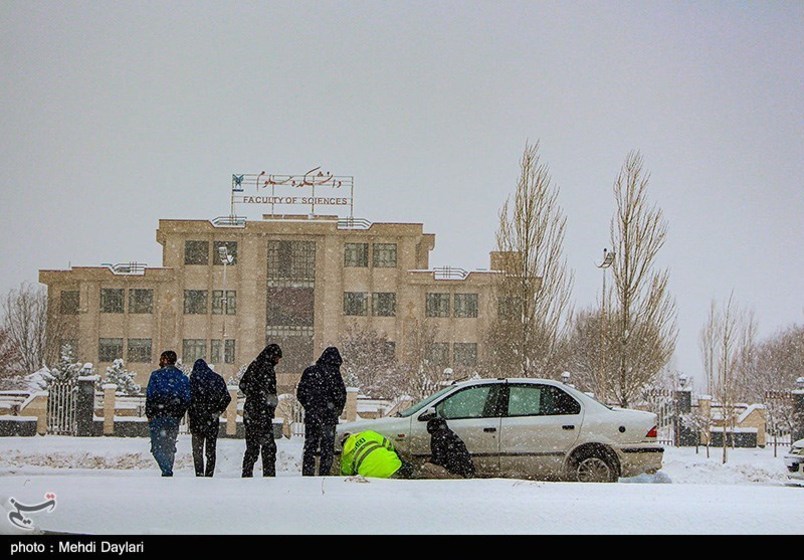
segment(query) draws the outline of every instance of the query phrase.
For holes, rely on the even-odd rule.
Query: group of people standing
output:
[[[177,354],[170,349],[160,354],[159,369],[151,373],[146,392],[146,414],[149,424],[152,453],[164,477],[172,477],[180,421],[187,413],[192,441],[193,457],[196,476],[212,477],[215,471],[216,447],[221,415],[232,401],[224,380],[202,359],[197,359],[189,377],[177,368]],[[303,449],[302,475],[309,476],[329,474],[334,460],[335,429],[346,402],[346,389],[340,370],[342,360],[339,350],[335,346],[326,348],[316,363],[305,369],[297,389],[297,397],[305,411],[305,439]],[[276,445],[273,426],[278,399],[275,367],[282,357],[282,349],[276,344],[268,344],[249,365],[240,380],[239,387],[245,398],[244,408],[245,448],[242,465],[242,478],[252,477],[257,459],[262,458],[263,477],[276,477]]]
[[[217,438],[220,428],[220,416],[232,401],[225,382],[203,359],[196,360],[189,377],[176,367],[177,354],[169,349],[160,355],[159,369],[151,373],[146,393],[146,413],[149,423],[152,453],[164,477],[172,477],[180,421],[188,414],[195,473],[198,477],[212,477],[215,471]],[[343,434],[340,474],[387,478],[473,478],[475,473],[471,457],[464,443],[448,426],[443,418],[435,417],[428,421],[427,430],[431,437],[431,457],[419,470],[399,455],[390,440],[376,431]],[[302,462],[302,476],[329,475],[333,466],[336,428],[346,403],[346,388],[340,370],[343,360],[337,347],[332,346],[325,349],[316,363],[304,369],[295,395],[303,407],[305,433]],[[277,449],[273,425],[278,400],[275,368],[282,357],[282,349],[276,344],[268,344],[249,365],[238,384],[245,397],[244,409],[245,445],[241,474],[243,478],[253,477],[255,463],[261,457],[264,477],[275,477]]]

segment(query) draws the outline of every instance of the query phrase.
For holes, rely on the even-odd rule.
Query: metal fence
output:
[[[76,380],[67,380],[65,381],[54,381],[48,387],[47,414],[47,419],[48,433],[58,435],[75,435],[77,431],[76,412],[76,404],[78,387]]]

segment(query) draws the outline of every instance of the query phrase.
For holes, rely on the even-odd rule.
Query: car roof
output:
[[[519,383],[519,382],[530,383],[564,384],[563,382],[547,378],[506,377],[490,377],[488,378],[477,378],[456,380],[450,385],[459,385],[457,386],[470,385],[480,383],[492,383],[496,382]]]

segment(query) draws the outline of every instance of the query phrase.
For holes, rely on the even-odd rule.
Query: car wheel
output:
[[[571,463],[570,478],[575,481],[582,482],[590,482],[607,483],[616,482],[619,477],[617,466],[614,460],[604,450],[586,449],[577,453]]]

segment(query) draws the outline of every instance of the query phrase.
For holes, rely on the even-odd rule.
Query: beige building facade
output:
[[[495,287],[502,274],[493,269],[500,256],[491,253],[491,270],[467,272],[456,269],[430,269],[429,257],[435,243],[435,234],[425,233],[420,223],[365,223],[333,216],[267,215],[262,219],[217,223],[206,220],[160,220],[155,240],[162,245],[162,267],[145,267],[136,263],[39,271],[39,281],[47,286],[50,319],[61,326],[58,344],[71,344],[78,360],[93,363],[100,374],[117,358],[123,358],[128,369],[137,372],[137,382],[144,386],[162,351],[173,348],[185,365],[204,357],[226,380],[236,376],[241,367],[248,364],[267,343],[279,343],[285,355],[277,369],[280,392],[292,392],[301,373],[328,345],[341,345],[350,327],[369,327],[393,341],[396,357],[403,356],[408,333],[426,323],[435,327],[436,337],[432,359],[445,367],[473,367],[484,358],[483,336],[496,315]]]

